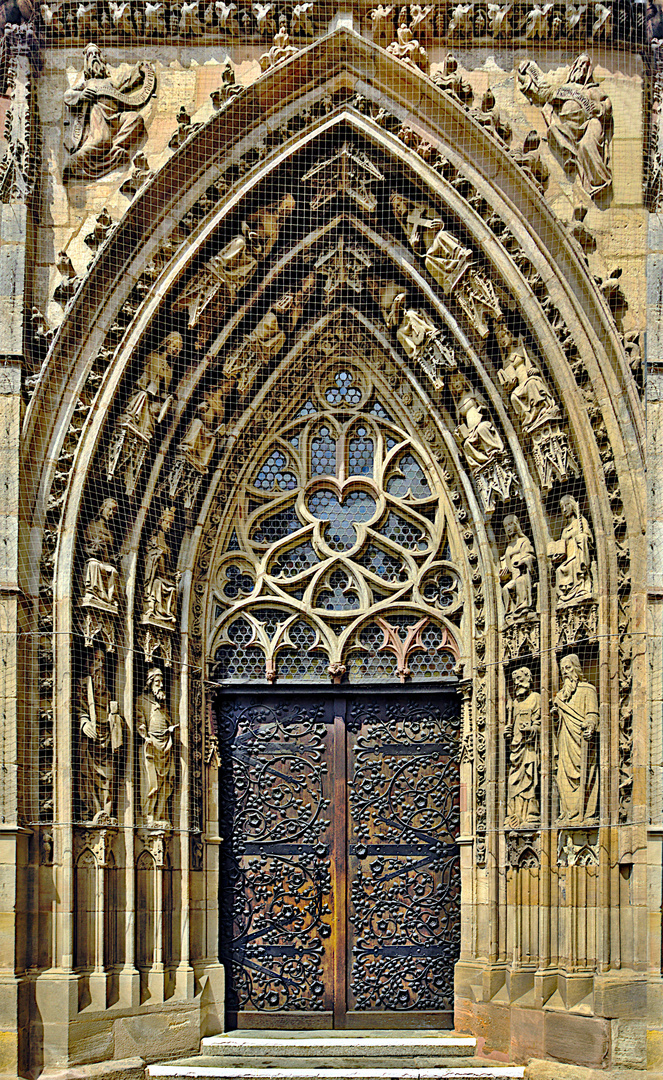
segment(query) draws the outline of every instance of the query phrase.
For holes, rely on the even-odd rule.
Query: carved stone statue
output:
[[[532,580],[532,573],[536,560],[532,543],[523,532],[517,517],[509,514],[504,520],[504,528],[508,543],[503,556],[500,561],[500,579],[502,583],[502,594],[506,618],[516,616],[532,610],[533,601]]]
[[[106,659],[104,650],[97,646],[93,652],[88,675],[79,681],[79,718],[81,735],[79,789],[81,805],[84,815],[89,822],[96,825],[116,824],[116,760],[123,741],[123,722],[118,709],[118,702],[110,700],[106,683]]]
[[[424,256],[434,241],[438,233],[444,227],[444,222],[431,206],[424,203],[413,203],[404,195],[399,192],[392,192],[390,200],[395,217],[403,230],[413,251],[418,255]]]
[[[183,339],[179,332],[173,332],[162,341],[158,348],[148,355],[141,375],[123,413],[119,417],[112,437],[107,460],[107,476],[110,481],[120,468],[124,473],[126,491],[129,495],[133,493],[150,441],[158,424],[162,422],[172,402],[172,396],[169,391],[173,373],[172,362],[183,349]]]
[[[511,30],[511,15],[514,5],[512,1],[507,3],[489,3],[487,8],[489,32],[495,41],[510,34]]]
[[[113,613],[118,612],[117,593],[118,572],[113,560],[114,556],[115,540],[109,524],[116,512],[118,504],[114,498],[108,498],[102,503],[97,516],[86,527],[84,537],[84,551],[86,556],[84,594],[82,603],[100,606]]]
[[[386,51],[403,62],[427,73],[428,69],[428,55],[426,51],[415,38],[411,28],[406,23],[401,23],[397,30],[397,40],[388,45]]]
[[[610,99],[593,79],[593,64],[587,54],[581,54],[572,65],[564,85],[556,86],[549,81],[533,60],[522,61],[517,71],[517,85],[530,102],[541,107],[548,123],[548,143],[552,151],[560,160],[568,176],[572,179],[577,175],[583,188],[594,198],[608,192],[613,181],[609,163],[609,152],[613,129],[612,106]]]
[[[274,34],[273,41],[273,45],[268,51],[259,57],[260,68],[263,72],[286,61],[292,56],[296,55],[299,50],[294,46],[290,44],[290,35],[288,29],[288,21],[285,15],[281,14],[279,18],[279,30]]]
[[[539,370],[531,359],[521,339],[517,344],[513,334],[504,322],[498,321],[495,325],[495,334],[502,352],[504,366],[498,373],[498,379],[507,391],[511,391],[510,398],[514,411],[524,430],[528,432],[543,423],[559,417],[560,411]]]
[[[171,568],[171,549],[169,545],[168,536],[174,523],[176,514],[174,507],[168,507],[163,510],[157,530],[148,538],[145,559],[143,606],[142,622],[153,622],[173,628],[176,621],[178,576]]]
[[[432,75],[432,81],[442,90],[456,98],[463,106],[471,106],[473,99],[473,91],[470,83],[460,73],[457,58],[450,52],[444,57],[442,68]]]
[[[224,365],[223,371],[225,376],[236,381],[237,391],[243,395],[251,388],[261,367],[277,356],[285,344],[288,334],[293,331],[301,318],[306,304],[316,285],[316,275],[314,271],[303,280],[299,290],[285,293],[268,311],[234,353],[229,356]]]
[[[268,257],[277,242],[281,228],[295,208],[296,202],[292,194],[285,194],[279,202],[263,208],[248,218],[242,225],[240,234],[232,238],[219,253],[212,257],[194,277],[173,305],[175,311],[189,311],[189,327],[193,328],[203,321],[197,347],[202,347],[214,320],[226,304],[234,302],[239,292],[253,277],[260,262]]]
[[[153,66],[141,60],[128,74],[116,80],[111,78],[109,69],[97,45],[90,44],[85,48],[83,72],[73,88],[65,93],[64,102],[73,115],[73,121],[66,145],[70,155],[64,167],[63,178],[65,183],[78,179],[94,179],[120,167],[125,167],[146,137],[145,123],[140,111],[149,101],[156,91],[156,74]]]
[[[592,598],[593,590],[591,564],[594,541],[588,521],[581,513],[578,502],[571,495],[564,495],[560,502],[560,508],[566,523],[563,529],[559,540],[550,542],[548,546],[548,555],[556,565],[556,585],[558,602],[568,602]]]
[[[163,674],[159,668],[153,668],[148,671],[144,691],[136,703],[136,728],[143,741],[142,763],[144,768],[142,810],[148,826],[170,828],[169,801],[174,789],[175,779],[175,757],[173,737],[178,725],[172,721],[167,708]]]
[[[539,821],[539,744],[541,725],[541,695],[532,689],[533,679],[531,670],[527,667],[520,667],[513,672],[513,697],[509,698],[507,705],[507,722],[504,734],[510,741],[508,784],[507,826],[514,828],[535,826]]]
[[[222,422],[228,396],[232,392],[233,386],[231,379],[224,379],[216,390],[207,394],[200,403],[197,411],[176,451],[175,461],[168,478],[168,486],[169,494],[172,499],[182,497],[185,508],[190,509],[194,503],[203,478],[207,472],[215,450],[218,436],[225,432],[225,426]]]
[[[269,37],[273,38],[277,31],[277,26],[274,15],[274,4],[254,2],[252,8],[253,14],[255,18],[258,31],[260,37]]]
[[[558,719],[557,742],[557,768],[556,777],[560,800],[560,816],[557,824],[578,825],[595,823],[598,803],[598,746],[599,708],[596,688],[583,677],[583,671],[577,655],[571,654],[564,657],[560,663],[562,686],[554,699],[552,708]]]
[[[370,20],[372,25],[373,39],[376,43],[380,44],[382,40],[389,40],[393,32],[393,23],[394,5],[387,6],[379,3],[376,8],[371,9],[368,14]]]
[[[453,349],[446,341],[441,329],[435,325],[426,313],[408,306],[407,295],[395,281],[379,282],[373,280],[369,282],[370,291],[381,309],[386,325],[396,331],[397,340],[409,358],[417,360],[422,366],[437,389],[442,389],[444,385],[443,372],[455,370],[457,365]]]
[[[467,387],[461,392],[456,405],[458,423],[455,434],[462,446],[467,461],[471,468],[479,468],[504,452],[504,444],[492,421],[484,415],[485,407],[477,395],[471,388]]]
[[[512,129],[509,121],[503,118],[497,105],[493,88],[487,88],[483,94],[480,106],[474,110],[474,115],[478,122],[491,131],[499,140],[508,145],[512,135]]]
[[[530,130],[524,138],[522,149],[511,149],[511,154],[514,160],[536,184],[543,194],[549,179],[549,171],[548,166],[542,158],[540,146],[541,142],[540,136],[536,130]]]

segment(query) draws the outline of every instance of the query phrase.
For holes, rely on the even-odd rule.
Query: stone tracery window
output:
[[[211,674],[218,681],[326,681],[330,678],[397,680],[451,677],[458,655],[452,620],[461,618],[462,604],[459,574],[450,559],[443,511],[423,448],[391,416],[368,376],[346,363],[327,367],[306,389],[304,403],[295,402],[285,422],[262,442],[260,455],[247,466],[223,527],[229,539],[217,562]]]

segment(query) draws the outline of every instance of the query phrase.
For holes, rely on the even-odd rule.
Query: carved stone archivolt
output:
[[[214,296],[208,250],[203,265],[183,249],[191,229],[219,214],[212,251],[261,229],[255,206],[276,206],[268,187],[228,225],[222,217],[223,200],[241,175],[237,161],[222,165],[198,203],[190,200],[177,232],[157,244],[137,283],[121,299],[94,371],[97,380],[111,360],[122,401],[133,401],[142,360],[154,347],[133,330],[134,374],[121,381],[132,359],[121,341],[160,273],[168,306],[160,315],[186,342],[172,359],[170,383],[147,395],[162,407],[170,393],[179,395],[153,430],[131,494],[127,493],[124,465],[113,475],[97,470],[114,502],[146,499],[146,513],[128,532],[124,514],[110,514],[94,548],[85,546],[87,525],[102,517],[103,498],[87,496],[74,565],[90,569],[90,595],[137,596],[133,611],[120,613],[141,631],[163,633],[158,651],[145,648],[147,676],[138,669],[134,732],[142,782],[139,817],[161,840],[177,819],[178,747],[173,716],[203,716],[204,735],[186,731],[191,799],[203,805],[204,763],[215,741],[201,676],[208,660],[215,680],[287,680],[297,676],[351,681],[370,668],[397,681],[451,676],[460,663],[470,675],[462,750],[472,769],[473,862],[477,875],[505,842],[488,827],[494,816],[492,758],[500,731],[496,669],[506,655],[511,704],[504,783],[510,787],[505,825],[507,863],[516,869],[537,867],[542,843],[535,825],[553,812],[551,801],[531,794],[536,758],[533,696],[550,683],[538,668],[539,635],[562,653],[577,648],[582,660],[581,674],[567,655],[552,713],[559,754],[554,770],[566,832],[578,848],[580,833],[594,834],[600,793],[592,769],[598,750],[598,692],[605,707],[605,622],[590,629],[610,552],[594,555],[612,515],[617,544],[615,586],[619,593],[620,814],[629,814],[632,768],[630,521],[615,477],[624,464],[614,427],[600,429],[600,411],[581,441],[568,403],[570,371],[576,372],[578,397],[601,374],[582,372],[577,358],[594,363],[571,316],[556,309],[512,231],[479,190],[443,162],[443,143],[427,132],[415,148],[459,198],[462,222],[435,189],[420,201],[442,222],[426,249],[417,251],[393,215],[372,212],[368,193],[380,192],[384,211],[392,205],[380,182],[362,189],[359,202],[333,165],[336,207],[384,229],[384,250],[400,247],[402,265],[396,268],[358,229],[355,242],[372,262],[358,277],[360,292],[343,281],[325,307],[322,269],[295,325],[277,304],[302,286],[313,262],[288,262],[280,239],[299,237],[295,213],[244,277],[239,255],[238,288],[232,294],[221,271]],[[472,254],[461,283],[475,270],[494,286],[499,310],[480,309],[489,334],[465,314],[454,289],[447,292],[425,260],[437,239],[440,276],[461,247]],[[563,504],[562,476],[552,471],[546,481],[535,459],[534,438],[540,418],[570,440],[585,486],[569,467],[564,478],[578,480],[571,503]],[[53,719],[52,643],[40,670],[43,821],[55,807],[49,768]],[[181,613],[188,618],[191,672],[183,696],[150,667],[176,640]],[[259,334],[268,344],[243,396],[236,392],[244,367],[232,358],[267,316]],[[497,268],[502,257],[521,279],[530,307],[515,319]],[[199,326],[186,327],[188,312],[209,295],[211,354],[194,349]],[[123,413],[115,406],[106,419],[92,415],[85,435],[105,452]],[[71,479],[64,459],[53,484],[49,524],[56,532]],[[405,295],[391,325],[373,291],[370,280],[392,283]],[[498,368],[489,329],[505,322],[513,335],[499,361],[506,382],[492,384],[485,371]],[[283,131],[261,157],[247,158],[244,175],[310,122],[282,115]],[[479,217],[495,239],[495,265],[487,266],[472,228]],[[54,538],[45,540],[42,566],[44,611],[56,556]],[[192,570],[193,582],[186,613],[178,611],[178,569]],[[372,149],[370,159],[396,192],[408,188],[402,171],[394,183],[383,159]],[[294,177],[333,157],[328,142],[299,169],[293,155]],[[193,540],[186,513],[206,505],[207,517]],[[239,495],[252,499],[250,521],[232,514]],[[605,474],[606,495],[589,466],[594,452]],[[380,133],[375,100],[360,115]],[[427,368],[422,347],[436,340],[441,348]],[[81,436],[78,413],[67,436],[75,451]],[[446,302],[468,333],[455,337]],[[126,550],[139,551],[134,579],[128,558],[116,559]],[[106,245],[111,252],[123,236],[121,222]],[[551,739],[544,700],[541,741]],[[60,363],[69,323],[54,346]],[[291,190],[311,202],[309,182]],[[505,624],[494,634],[495,611],[504,611]],[[550,334],[545,349],[534,314]],[[543,573],[550,539],[551,580]],[[42,400],[39,385],[27,430]],[[411,267],[427,282],[421,292]],[[183,150],[195,153],[196,133]],[[263,290],[262,271],[274,273]],[[466,339],[480,351],[477,363]],[[297,401],[294,386],[308,389]]]

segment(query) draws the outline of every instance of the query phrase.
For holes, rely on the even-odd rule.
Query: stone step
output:
[[[200,1052],[208,1056],[256,1057],[268,1053],[270,1057],[287,1058],[310,1058],[323,1059],[367,1057],[372,1059],[425,1057],[430,1058],[459,1058],[473,1056],[476,1051],[476,1039],[447,1032],[442,1033],[396,1032],[324,1032],[303,1031],[299,1032],[265,1032],[246,1034],[232,1033],[208,1037],[202,1040]]]
[[[248,1066],[226,1067],[209,1064],[176,1063],[166,1065],[151,1065],[146,1068],[146,1076],[155,1080],[174,1078],[181,1080],[494,1080],[522,1080],[525,1070],[521,1067],[496,1066],[490,1063],[483,1067],[413,1068],[403,1067],[394,1069],[334,1068],[317,1065],[301,1068],[253,1068]]]

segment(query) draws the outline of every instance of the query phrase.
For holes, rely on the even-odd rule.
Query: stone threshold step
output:
[[[151,1065],[146,1068],[146,1076],[156,1078],[177,1077],[207,1080],[310,1080],[379,1080],[492,1080],[521,1080],[524,1076],[524,1067],[491,1066],[486,1068],[390,1069],[338,1069],[316,1068],[296,1069],[276,1068],[272,1069],[207,1067],[174,1064],[170,1065]]]
[[[272,1056],[289,1057],[338,1057],[369,1056],[377,1058],[381,1056],[400,1057],[424,1056],[437,1058],[473,1056],[476,1050],[476,1039],[472,1037],[377,1035],[359,1036],[355,1034],[331,1037],[304,1033],[300,1036],[290,1033],[287,1038],[281,1037],[222,1035],[204,1038],[201,1043],[201,1053],[210,1056],[253,1056],[268,1053]]]

